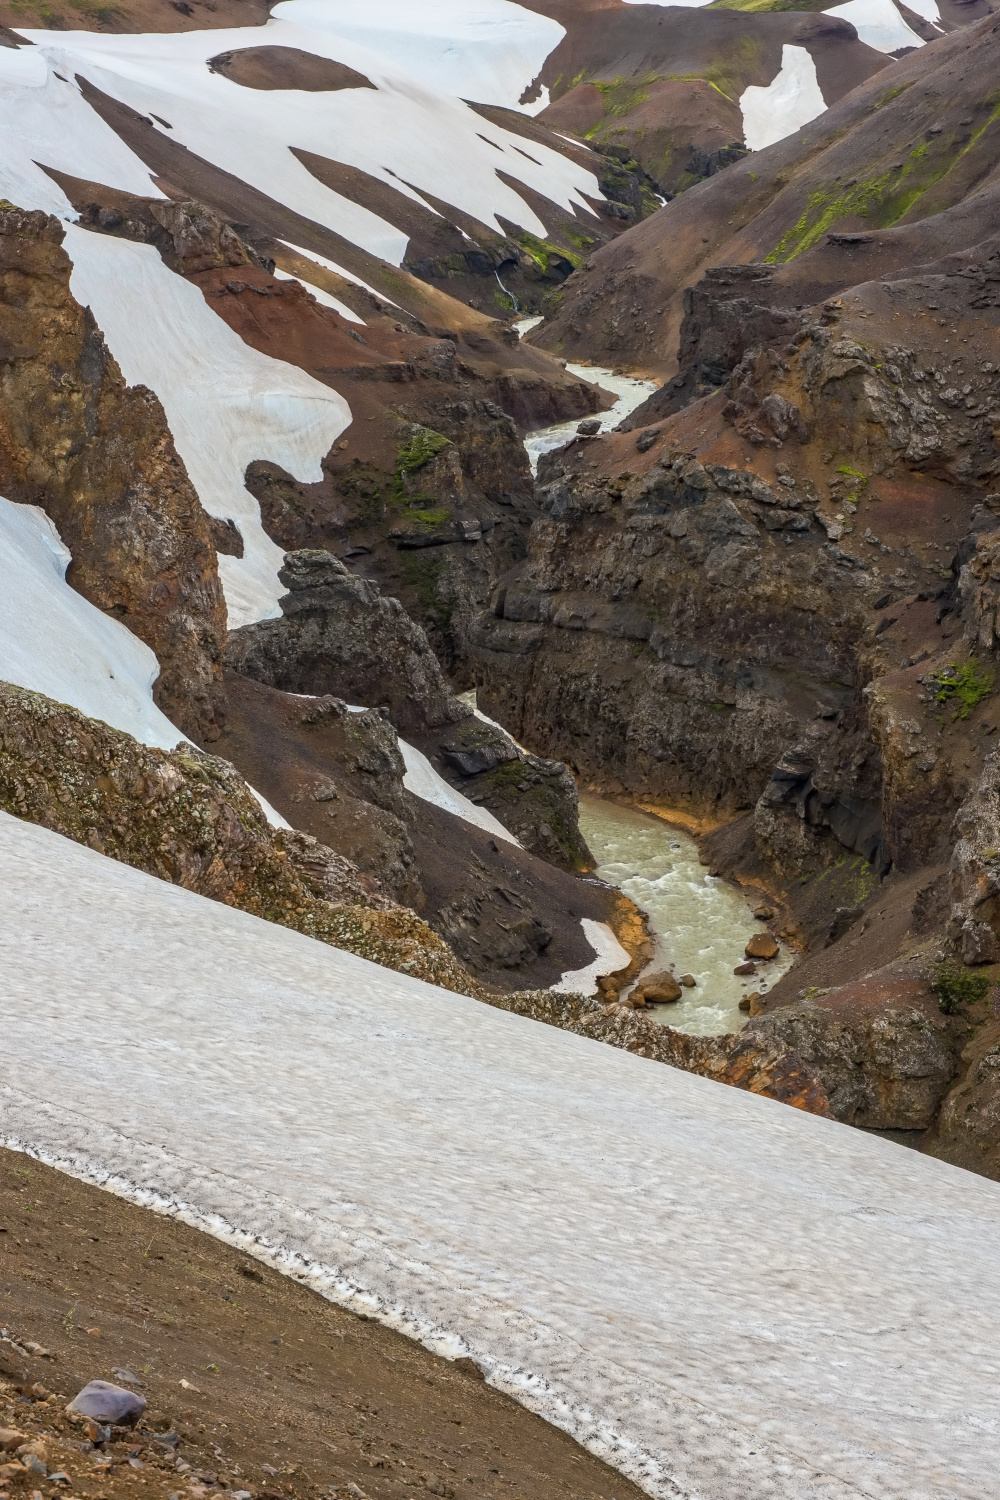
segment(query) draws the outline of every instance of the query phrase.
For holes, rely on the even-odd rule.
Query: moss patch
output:
[[[951,705],[954,709],[952,721],[965,720],[976,705],[992,693],[995,679],[993,671],[980,665],[976,658],[972,657],[965,663],[953,662],[930,678],[936,703]]]

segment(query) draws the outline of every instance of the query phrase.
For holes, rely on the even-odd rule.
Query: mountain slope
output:
[[[841,286],[976,243],[989,232],[1000,141],[995,79],[996,21],[988,17],[969,29],[940,40],[895,64],[891,75],[877,75],[798,133],[690,190],[616,244],[595,253],[563,291],[556,314],[534,340],[566,356],[619,360],[627,347],[630,363],[667,378],[674,373],[684,292],[708,267],[754,262],[788,265],[789,303],[802,305],[835,286],[838,265]],[[869,242],[873,230],[881,253],[868,270],[855,258],[860,234]],[[829,236],[851,235],[845,243]]]
[[[953,1494],[978,1496],[997,1462],[981,1368],[997,1335],[989,1265],[996,1241],[993,1185],[844,1128],[440,992],[175,888],[4,816],[0,820],[4,887],[10,891],[5,994],[12,1077],[4,1093],[4,1130],[85,1176],[114,1175],[119,1191],[161,1204],[283,1266],[293,1255],[315,1288],[453,1353],[472,1353],[498,1387],[551,1418],[662,1497],[683,1486],[719,1498],[769,1487],[779,1500],[845,1500],[860,1489],[940,1491],[943,1467]],[[981,1247],[974,1282],[955,1277],[955,1234]],[[888,1361],[901,1398],[888,1433],[881,1398]],[[839,1362],[815,1360],[818,1337],[835,1338]],[[748,1401],[770,1427],[745,1426]],[[870,1333],[872,1296],[881,1308],[878,1339]]]

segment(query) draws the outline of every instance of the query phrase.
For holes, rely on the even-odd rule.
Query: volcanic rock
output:
[[[681,997],[682,993],[681,985],[670,971],[660,971],[651,975],[643,977],[638,983],[632,993],[633,1000],[640,1000],[645,1004],[656,1004],[677,1002]]]
[[[747,958],[757,960],[767,960],[775,958],[779,951],[779,945],[770,933],[759,933],[752,936],[746,945],[745,952]]]
[[[124,1426],[134,1426],[146,1408],[146,1399],[138,1393],[102,1380],[91,1380],[66,1407],[67,1413],[75,1413],[109,1425]]]

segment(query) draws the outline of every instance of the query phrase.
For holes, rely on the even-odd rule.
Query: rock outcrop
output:
[[[288,553],[279,576],[290,592],[279,600],[283,616],[231,631],[225,660],[232,671],[285,692],[334,697],[367,707],[383,707],[399,732],[428,754],[446,777],[470,799],[487,807],[530,851],[566,869],[588,869],[593,863],[578,828],[578,793],[565,765],[524,752],[501,727],[485,722],[451,691],[425,634],[395,598],[384,597],[375,581],[351,573],[338,559],[320,549]]]
[[[290,592],[279,600],[283,617],[242,627],[230,633],[226,653],[226,664],[233,670],[287,692],[335,696],[350,702],[374,707],[384,703],[397,729],[404,735],[445,725],[471,716],[471,711],[452,694],[423,630],[411,620],[397,599],[384,597],[377,583],[353,574],[331,554],[320,549],[288,553],[278,577]],[[380,704],[370,702],[374,692]]]
[[[201,741],[213,739],[225,714],[221,678],[226,619],[211,525],[177,453],[159,400],[147,388],[127,386],[88,309],[79,307],[70,290],[71,262],[62,247],[63,228],[54,217],[0,205],[0,490],[9,500],[38,505],[50,516],[72,556],[67,581],[97,607],[114,616],[154,650],[161,668],[153,693],[157,704],[184,732]]]

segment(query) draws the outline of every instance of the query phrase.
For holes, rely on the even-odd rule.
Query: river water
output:
[[[618,375],[610,370],[594,366],[569,364],[564,365],[568,372],[590,383],[597,385],[617,396],[614,406],[605,412],[594,414],[600,419],[600,432],[610,431],[660,387],[654,382]],[[563,446],[575,436],[581,417],[529,433],[523,442],[528,453],[533,474],[537,472],[538,460],[542,454]],[[521,337],[544,320],[540,316],[518,320],[514,325]]]
[[[580,796],[580,828],[597,862],[596,876],[621,889],[647,913],[658,949],[646,973],[669,968],[678,976],[691,973],[697,981],[677,1003],[650,1008],[651,1018],[691,1034],[710,1035],[739,1030],[747,1018],[738,1001],[755,989],[765,993],[790,966],[794,956],[784,947],[771,963],[759,963],[755,975],[744,978],[733,974],[750,936],[764,929],[747,898],[722,880],[710,876],[700,862],[696,841],[686,832],[653,815],[587,795]],[[567,371],[617,394],[616,406],[600,415],[601,431],[610,431],[657,389],[656,383],[626,377],[598,367],[566,364]],[[576,434],[579,418],[529,433],[524,442],[534,474],[541,455],[564,445]],[[516,324],[521,337],[543,319],[531,317]]]
[[[646,973],[670,968],[678,978],[689,972],[698,982],[677,1003],[650,1008],[650,1018],[691,1034],[708,1035],[738,1030],[747,1018],[738,1008],[740,999],[755,990],[765,993],[790,966],[794,955],[783,946],[776,960],[758,964],[756,974],[743,979],[732,972],[744,958],[744,947],[750,936],[765,929],[745,895],[722,880],[709,875],[699,860],[698,846],[691,835],[658,817],[588,795],[580,795],[580,828],[597,862],[596,876],[619,888],[648,913],[658,949]]]

